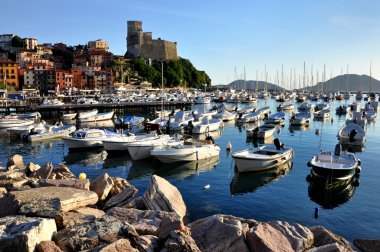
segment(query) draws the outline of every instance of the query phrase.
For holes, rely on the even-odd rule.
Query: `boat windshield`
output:
[[[82,132],[81,131],[77,132],[74,132],[72,137],[75,138],[85,138],[86,134],[86,132]]]

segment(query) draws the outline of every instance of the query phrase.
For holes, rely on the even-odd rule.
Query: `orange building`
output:
[[[18,74],[19,68],[19,64],[15,62],[11,61],[1,61],[0,64],[0,83],[4,83],[8,89],[13,90],[19,90],[19,72]]]
[[[73,87],[77,88],[78,89],[82,89],[82,71],[79,69],[73,69],[71,70],[71,74],[73,77],[73,82],[72,80]]]

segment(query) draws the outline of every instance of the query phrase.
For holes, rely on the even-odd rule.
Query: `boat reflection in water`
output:
[[[363,145],[357,145],[353,146],[351,145],[342,145],[342,150],[344,151],[353,152],[351,153],[364,152],[365,150],[365,146]]]
[[[80,164],[80,165],[89,166],[96,165],[103,162],[107,157],[107,152],[104,150],[92,150],[92,151],[72,152],[68,152],[68,153],[64,158],[64,160],[67,165]]]
[[[291,125],[290,127],[289,125],[289,131],[290,133],[294,133],[296,131],[303,131],[310,130],[311,128],[311,126],[310,125],[306,125],[296,126]]]
[[[147,175],[149,175],[153,174],[155,167],[157,167],[157,161],[153,161],[152,159],[145,159],[141,160],[135,160],[133,161],[128,174],[127,179],[127,180],[131,180],[143,177]]]
[[[354,176],[344,180],[332,180],[321,177],[311,175],[308,189],[308,193],[311,200],[315,202],[325,209],[332,209],[340,205],[345,203],[351,199],[355,191],[355,187],[359,185],[359,180]]]
[[[193,134],[192,137],[193,139],[198,140],[204,140],[209,136],[210,136],[214,139],[216,139],[221,136],[221,131],[219,130],[215,131],[212,131],[207,133],[199,134]]]
[[[111,155],[108,153],[107,157],[104,161],[103,167],[104,169],[108,169],[122,167],[130,167],[132,164],[132,160],[128,153],[127,152],[122,155],[115,155],[117,154]]]
[[[273,169],[258,172],[254,172],[240,173],[237,171],[235,171],[235,175],[232,180],[230,184],[230,190],[232,195],[241,194],[251,192],[253,192],[260,187],[261,187],[274,180],[279,179],[287,174],[291,170],[294,162],[290,161],[286,163]]]
[[[252,145],[257,146],[259,145],[257,144],[270,144],[274,142],[275,137],[273,134],[272,136],[262,139],[263,138],[259,139],[251,138],[246,138],[246,143],[252,143]]]
[[[206,172],[214,169],[219,162],[219,156],[215,156],[209,158],[196,161],[188,162],[184,162],[168,164],[162,164],[155,170],[155,174],[164,177],[168,177],[176,179],[182,179],[202,172]]]

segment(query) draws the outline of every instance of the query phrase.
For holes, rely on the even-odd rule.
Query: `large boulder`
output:
[[[290,224],[286,222],[282,221],[275,221],[273,222],[269,222],[270,225],[278,230],[286,237],[292,246],[293,249],[297,251],[304,250],[311,247],[314,241],[314,237],[313,234],[308,228],[296,223],[294,224]]]
[[[351,247],[349,242],[343,238],[335,234],[321,226],[314,226],[309,228],[313,234],[314,238],[314,241],[313,246],[316,247],[321,247],[325,245],[336,243],[340,245],[342,247],[348,252],[353,250]]]
[[[101,218],[97,219],[91,222],[87,222],[73,226],[68,227],[58,232],[54,235],[54,239],[56,243],[61,249],[65,251],[70,251],[89,250],[103,245],[107,245],[117,241],[118,240],[126,237],[129,238],[134,238],[138,236],[135,230],[130,225],[123,221],[121,221],[111,216],[105,215]]]
[[[26,175],[24,170],[16,169],[15,170],[11,170],[4,172],[0,172],[0,179],[11,179],[26,178]]]
[[[191,236],[179,231],[174,231],[170,232],[170,235],[166,242],[165,241],[163,252],[180,252],[184,251],[191,252],[199,252],[201,251],[194,240]]]
[[[122,207],[126,205],[130,202],[132,197],[138,192],[136,188],[132,186],[130,186],[126,188],[121,192],[112,197],[105,203],[104,208],[106,209],[110,208],[114,206],[122,206]]]
[[[220,216],[211,216],[206,218],[199,220],[188,225],[191,229],[191,236],[195,241],[201,251],[211,251],[215,252],[220,251],[228,251],[226,252],[238,251],[240,252],[249,251],[245,241],[243,226],[239,220],[229,219],[225,219]]]
[[[112,216],[116,218],[121,221],[125,221],[134,227],[139,235],[153,235],[157,236],[161,233],[167,233],[166,237],[170,231],[177,229],[186,230],[183,224],[181,217],[175,213],[171,212],[158,211],[146,210],[141,210],[129,208],[123,208],[115,207],[106,212],[107,214]]]
[[[114,242],[112,243],[99,250],[99,252],[138,252],[140,251],[132,247],[130,241],[127,239],[121,239]]]
[[[14,196],[14,195],[7,194],[6,196],[0,197],[0,218],[3,217],[17,214],[20,207],[20,203]]]
[[[47,179],[50,175],[52,171],[53,167],[52,163],[50,162],[46,164],[42,167],[34,172],[31,173],[30,176],[31,177],[38,179]]]
[[[0,187],[4,187],[9,189],[22,187],[24,185],[28,182],[28,179],[24,177],[19,177],[15,178],[0,178]]]
[[[264,252],[279,251],[290,252],[294,251],[290,243],[286,237],[279,231],[271,226],[270,224],[266,223],[259,223],[258,225],[251,229],[247,236],[248,243],[251,251],[260,251]]]
[[[38,244],[38,251],[41,252],[62,252],[62,250],[56,245],[54,241],[43,241]]]
[[[103,173],[103,174],[97,177],[96,179],[91,182],[90,186],[90,190],[95,192],[99,197],[99,200],[104,200],[106,199],[114,184],[113,183],[113,179],[107,173]]]
[[[354,245],[362,252],[367,252],[380,251],[380,239],[375,240],[363,239],[354,239]]]
[[[40,188],[36,188],[24,191],[16,191],[8,193],[12,196],[22,205],[33,201],[44,200],[58,199],[61,207],[61,211],[65,212],[87,206],[96,204],[98,200],[98,197],[96,193],[89,191],[83,190],[67,187],[42,187]]]
[[[20,214],[33,217],[41,217],[54,218],[61,213],[61,203],[59,199],[57,198],[53,198],[55,199],[35,200],[34,200],[27,202],[20,207],[19,212]]]
[[[349,250],[345,249],[345,247],[337,243],[331,243],[333,244],[328,244],[318,247],[314,247],[306,251],[309,252],[347,252],[352,250]]]
[[[187,208],[181,194],[176,187],[171,184],[163,178],[156,175],[152,175],[151,178],[150,183],[147,190],[143,196],[145,204],[150,210],[158,210],[163,211],[174,212],[183,218],[187,215]]]
[[[23,169],[25,169],[26,168],[23,161],[23,157],[20,155],[16,154],[9,158],[9,159],[7,163],[7,168],[8,170],[12,170],[16,168]]]
[[[122,178],[118,177],[113,177],[113,182],[114,184],[110,192],[111,197],[112,197],[124,191],[129,188],[133,191],[137,191],[137,189],[126,180]]]
[[[34,218],[22,216],[7,216],[9,217],[0,218],[0,251],[28,251],[32,252],[36,250],[36,246],[42,241],[51,240],[52,236],[56,231],[56,225],[54,220],[52,219]]]
[[[61,163],[57,165],[52,172],[51,176],[55,177],[53,178],[56,179],[73,179],[77,178],[75,176],[65,164]]]
[[[70,212],[62,213],[59,215],[55,216],[55,218],[57,226],[58,229],[62,229],[64,228],[71,227],[88,222],[93,222],[96,218],[96,217],[92,215],[88,215],[74,212],[68,211]]]
[[[105,212],[101,210],[93,208],[85,207],[81,208],[78,209],[72,210],[73,212],[80,213],[86,215],[91,215],[95,217],[96,218],[101,218],[104,214],[105,216]]]
[[[82,180],[74,179],[69,179],[71,180],[65,179],[61,179],[57,180],[53,179],[46,179],[42,184],[42,186],[46,186],[63,187],[70,187],[85,190],[89,190],[90,186],[90,181],[87,179]]]

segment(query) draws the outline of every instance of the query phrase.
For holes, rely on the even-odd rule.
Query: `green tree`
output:
[[[25,45],[21,38],[19,36],[15,36],[14,38],[13,36],[11,43],[12,47],[25,48]]]

